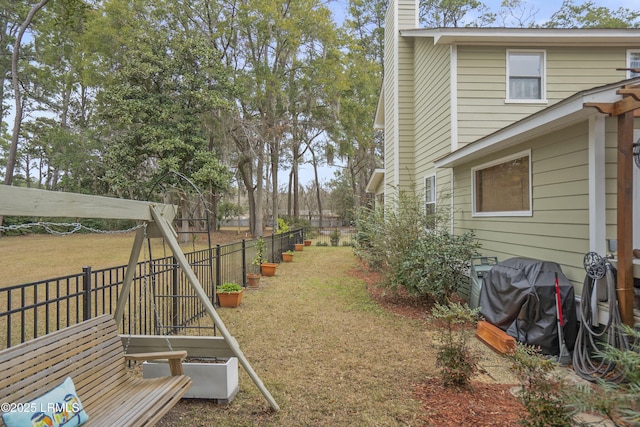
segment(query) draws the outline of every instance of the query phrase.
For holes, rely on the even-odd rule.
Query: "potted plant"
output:
[[[283,253],[282,254],[282,258],[283,262],[292,262],[293,260],[294,251],[289,250]]]
[[[263,262],[261,265],[261,269],[262,275],[267,276],[274,276],[275,274],[276,268],[278,265],[277,263],[273,263]]]
[[[311,240],[305,239],[304,242],[304,246],[311,246],[312,242]]]
[[[295,243],[294,246],[295,246],[295,250],[298,251],[302,251],[304,247],[304,243]]]
[[[255,246],[256,252],[254,259],[252,261],[252,265],[255,265],[259,269],[261,269],[261,266],[264,261],[265,247],[265,241],[261,236],[257,241]],[[247,274],[247,280],[248,288],[253,289],[259,288],[261,272],[252,272]]]
[[[221,307],[235,308],[239,306],[241,302],[243,294],[243,290],[242,286],[232,282],[226,282],[218,287],[216,292]]]
[[[338,246],[340,238],[341,233],[339,229],[335,228],[330,234],[330,240],[331,246]]]

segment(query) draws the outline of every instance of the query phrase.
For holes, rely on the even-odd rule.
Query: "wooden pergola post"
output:
[[[619,308],[622,321],[632,327],[634,323],[633,258],[633,169],[634,165],[633,152],[633,132],[634,114],[632,110],[618,116],[617,176],[617,234],[618,248],[617,281],[616,286]]]
[[[595,107],[602,113],[618,117],[617,138],[617,256],[617,276],[616,289],[622,322],[630,326],[634,325],[633,301],[634,297],[633,284],[633,171],[634,164],[633,153],[633,144],[634,118],[640,116],[640,86],[625,86],[618,90],[617,94],[622,96],[622,100],[612,103],[585,103],[584,107]]]

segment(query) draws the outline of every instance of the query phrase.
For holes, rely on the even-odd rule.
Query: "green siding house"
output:
[[[386,18],[385,72],[375,123],[385,134],[385,165],[373,175],[368,188],[380,200],[393,196],[396,190],[412,186],[424,190],[426,206],[442,202],[454,208],[451,229],[458,234],[473,229],[481,243],[483,255],[504,259],[519,256],[558,262],[575,287],[579,296],[585,276],[582,259],[590,250],[602,255],[611,254],[610,241],[618,241],[618,156],[620,116],[595,107],[625,102],[633,109],[625,114],[629,139],[640,140],[640,108],[640,101],[628,95],[640,81],[640,29],[418,28],[418,2],[414,0],[390,0]],[[640,248],[640,170],[633,166],[632,190],[627,201],[633,248]],[[640,278],[640,260],[628,260],[634,276]],[[640,319],[639,305],[636,296],[635,317]]]

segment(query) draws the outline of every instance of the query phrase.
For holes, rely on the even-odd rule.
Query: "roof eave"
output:
[[[584,104],[588,102],[601,103],[611,103],[619,100],[623,97],[615,92],[623,85],[619,82],[615,84],[581,92],[539,112],[525,118],[476,141],[472,142],[457,150],[439,159],[435,160],[434,165],[438,168],[450,168],[461,165],[528,140],[572,125],[586,120],[591,116],[602,114],[592,107],[585,107]],[[632,80],[640,83],[640,78]]]

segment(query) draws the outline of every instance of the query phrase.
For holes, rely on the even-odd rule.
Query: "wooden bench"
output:
[[[4,350],[0,352],[0,403],[26,403],[49,391],[63,382],[66,377],[71,377],[75,384],[77,393],[88,416],[87,426],[146,426],[153,425],[176,404],[191,386],[190,378],[181,374],[181,358],[186,357],[186,351],[125,356],[121,339],[115,322],[110,315],[104,315],[69,327]],[[134,360],[147,359],[169,359],[174,368],[170,377],[143,379],[135,375],[126,366],[127,357]]]

